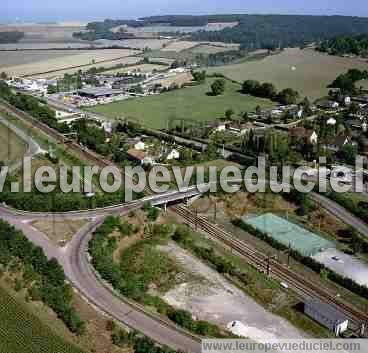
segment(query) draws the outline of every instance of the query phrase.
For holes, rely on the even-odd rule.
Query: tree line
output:
[[[42,249],[36,246],[27,239],[22,232],[17,230],[5,221],[0,220],[0,262],[3,266],[8,267],[16,260],[20,260],[26,269],[23,275],[23,281],[26,285],[29,296],[34,300],[40,300],[50,307],[72,332],[78,335],[83,335],[86,326],[72,306],[73,292],[71,286],[65,282],[66,278],[63,270],[55,258],[48,260]]]
[[[361,80],[368,79],[368,70],[350,69],[347,73],[339,75],[329,86],[331,88],[335,88],[339,89],[341,94],[347,94],[354,95],[358,93],[359,91],[356,86],[356,83]]]
[[[150,223],[149,232],[144,239],[122,252],[118,263],[113,260],[113,254],[117,247],[118,237],[108,237],[115,230],[119,230],[122,236],[129,236],[137,230],[131,228],[127,223],[123,223],[116,217],[107,217],[102,225],[94,232],[93,237],[89,244],[89,252],[93,266],[103,278],[121,293],[129,298],[149,307],[155,307],[157,311],[178,325],[196,334],[211,337],[224,337],[223,333],[216,325],[200,320],[194,320],[188,311],[176,309],[157,296],[149,294],[149,286],[153,283],[160,287],[160,279],[165,278],[169,282],[174,280],[171,276],[175,274],[175,265],[171,259],[164,256],[156,249],[157,245],[167,242],[171,232],[169,226]],[[145,209],[152,222],[156,218],[157,214],[152,215],[152,208],[148,204]]]
[[[323,41],[317,46],[316,50],[318,51],[327,53],[331,55],[349,55],[351,54],[364,57],[368,57],[368,34],[358,34],[360,35],[348,36],[341,36],[331,39]]]
[[[23,38],[24,38],[24,32],[18,31],[7,31],[3,32],[0,32],[0,44],[17,43]]]
[[[299,93],[291,88],[287,88],[282,90],[278,92],[275,86],[271,83],[261,83],[255,80],[245,80],[242,86],[242,90],[241,90],[243,94],[249,94],[258,97],[270,99],[278,102],[281,104],[286,105],[295,104],[300,97]]]
[[[368,19],[364,18],[343,16],[319,16],[297,15],[238,15],[233,18],[239,22],[237,26],[230,28],[226,28],[220,31],[202,31],[196,32],[191,35],[191,39],[197,41],[212,41],[217,42],[240,43],[242,48],[252,50],[261,48],[270,49],[304,46],[314,42],[332,38],[341,35],[347,35],[368,32]]]

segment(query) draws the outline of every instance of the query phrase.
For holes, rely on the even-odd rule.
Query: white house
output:
[[[213,127],[213,132],[221,132],[226,131],[226,123],[224,122],[217,122]]]
[[[303,116],[303,109],[299,109],[297,113],[297,116],[300,120]]]
[[[175,160],[180,158],[180,154],[178,150],[174,149],[172,149],[169,153],[166,158],[166,160],[171,160],[175,159]]]
[[[102,127],[107,134],[112,134],[113,129],[113,125],[112,122],[106,121],[102,123]]]
[[[331,117],[331,119],[330,117],[327,121],[327,125],[336,125],[336,119],[335,119]]]
[[[317,144],[318,140],[318,136],[316,132],[314,130],[310,136],[309,135],[309,140],[311,144]]]
[[[351,104],[351,97],[347,96],[344,98],[344,104],[347,106]]]
[[[339,103],[334,101],[334,102],[331,103],[331,107],[334,108],[338,108],[340,106]]]
[[[144,151],[146,147],[145,143],[142,141],[137,142],[134,146],[134,149],[142,151]]]

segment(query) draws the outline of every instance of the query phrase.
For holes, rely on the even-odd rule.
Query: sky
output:
[[[0,22],[29,21],[44,21],[99,20],[107,18],[124,19],[153,15],[168,14],[204,14],[227,13],[259,13],[296,14],[312,14],[368,16],[367,0],[355,0],[351,1],[343,0],[248,0],[131,0],[64,0],[60,1],[50,0],[0,0]]]

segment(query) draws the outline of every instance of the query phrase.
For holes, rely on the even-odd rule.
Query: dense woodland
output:
[[[322,41],[316,49],[319,51],[328,53],[332,55],[356,55],[366,57],[368,56],[368,34],[362,34],[354,36],[341,36],[328,40]]]
[[[24,37],[24,33],[19,31],[6,31],[4,32],[0,32],[0,44],[17,43]]]
[[[110,31],[114,27],[125,25],[132,27],[140,27],[166,24],[170,33],[170,27],[181,26],[205,26],[210,23],[221,22],[238,22],[237,26],[230,28],[226,28],[220,31],[199,31],[192,34],[191,39],[197,41],[212,41],[234,43],[240,43],[243,49],[251,50],[260,48],[273,49],[278,48],[304,46],[311,43],[323,41],[344,35],[356,35],[368,32],[368,18],[341,16],[317,16],[295,15],[226,15],[192,16],[181,15],[183,16],[155,16],[142,18],[138,21],[124,20],[106,20],[102,22],[92,22],[87,25],[88,32],[75,34],[76,37],[89,40],[102,39],[121,39],[130,35],[124,31],[114,33]]]
[[[232,28],[227,28],[221,31],[200,31],[192,34],[192,39],[200,41],[217,41],[235,43],[240,43],[243,48],[250,49],[264,48],[268,49],[303,46],[318,41],[335,37],[341,35],[346,35],[364,33],[368,33],[368,19],[355,17],[333,16],[276,15],[242,15],[237,18],[239,25]]]

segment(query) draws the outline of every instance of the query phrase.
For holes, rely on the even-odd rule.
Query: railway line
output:
[[[340,299],[330,293],[319,284],[293,271],[289,268],[273,259],[269,259],[267,256],[238,239],[205,219],[196,215],[188,209],[183,206],[178,205],[169,208],[188,222],[191,226],[207,233],[212,237],[234,250],[243,257],[260,271],[265,271],[270,260],[271,273],[279,280],[284,281],[298,293],[303,299],[310,298],[316,298],[336,307],[346,315],[350,319],[354,326],[360,327],[361,324],[368,321],[368,315],[362,312],[356,308]]]
[[[264,254],[235,238],[224,230],[209,222],[205,219],[197,216],[185,207],[177,205],[172,207],[171,210],[184,219],[191,225],[207,233],[213,238],[219,241],[223,244],[229,247],[247,260],[251,264],[260,271],[264,272],[269,262],[273,277],[279,280],[285,281],[302,298],[317,298],[336,307],[345,314],[351,321],[353,325],[359,328],[362,323],[368,322],[368,315],[364,313],[355,307],[332,294],[327,290],[321,287],[319,283],[306,278],[287,267],[272,259],[270,259]],[[65,137],[60,133],[35,119],[29,115],[6,103],[2,102],[2,104],[8,112],[14,114],[26,124],[31,127],[36,127],[59,143],[62,144],[83,158],[86,159],[100,167],[115,166],[112,162],[101,158],[101,156],[91,151],[84,148],[74,141],[66,142]],[[144,192],[151,194],[148,188]]]

